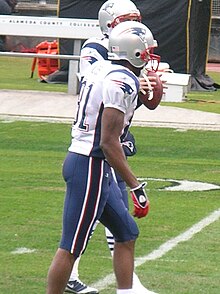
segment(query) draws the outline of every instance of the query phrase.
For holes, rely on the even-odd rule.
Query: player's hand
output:
[[[146,186],[146,182],[143,182],[138,186],[130,190],[132,199],[134,204],[134,209],[133,216],[136,217],[140,218],[144,217],[148,214],[149,210],[149,207],[150,203],[147,196],[145,191],[144,188]]]
[[[153,90],[155,85],[156,85],[156,77],[150,76],[148,77],[147,78],[147,79],[143,77],[139,77],[140,88],[140,92],[146,93]]]

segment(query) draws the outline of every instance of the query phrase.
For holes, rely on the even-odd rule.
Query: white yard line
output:
[[[142,265],[146,262],[150,260],[155,260],[162,257],[164,255],[175,247],[181,242],[183,242],[187,241],[193,237],[193,236],[201,231],[206,227],[216,221],[220,218],[220,208],[218,209],[213,212],[208,216],[197,223],[183,233],[174,238],[171,239],[164,243],[157,249],[153,251],[149,254],[135,259],[135,267],[141,266]],[[106,289],[107,287],[115,282],[115,277],[113,273],[108,275],[104,278],[99,280],[91,286],[100,290]]]

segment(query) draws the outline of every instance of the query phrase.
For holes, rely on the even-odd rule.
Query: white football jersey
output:
[[[136,107],[139,88],[139,79],[127,68],[120,65],[113,64],[109,61],[104,61],[100,62],[96,62],[92,65],[90,73],[84,77],[80,90],[76,120],[72,128],[72,142],[69,151],[91,156],[104,158],[104,155],[99,145],[100,144],[101,126],[101,120],[103,109],[107,107],[115,108],[124,113],[124,128],[122,131],[122,135],[125,128],[130,125],[130,121]]]
[[[94,38],[96,37],[88,39],[83,45],[80,54],[80,62],[79,66],[80,72],[80,77],[81,79],[87,74],[90,69],[92,64],[97,61],[101,61],[109,59],[108,58],[108,45],[109,41],[107,37],[99,38]]]

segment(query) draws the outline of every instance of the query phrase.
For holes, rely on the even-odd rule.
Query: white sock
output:
[[[142,286],[142,285],[138,277],[134,271],[133,273],[133,288],[135,286],[139,286],[137,287],[141,286]]]
[[[116,292],[116,294],[134,294],[134,291],[131,289],[117,289]]]
[[[108,229],[108,228],[105,227],[105,232],[108,245],[111,255],[112,256],[113,256],[114,246],[114,242],[115,244],[114,238],[112,234]]]
[[[79,279],[79,274],[78,269],[81,256],[80,256],[75,260],[74,265],[72,271],[70,275],[70,276],[69,280],[72,281]],[[96,227],[99,223],[99,221],[96,221],[94,225],[93,226],[92,231],[90,237],[91,238],[94,232]]]
[[[78,279],[79,277],[78,269],[79,263],[81,256],[79,257],[75,260],[73,268],[71,273],[70,276],[69,280],[73,281]]]

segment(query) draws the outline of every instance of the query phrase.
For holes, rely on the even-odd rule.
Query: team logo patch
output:
[[[102,9],[111,15],[113,15],[113,10],[112,9],[115,4],[114,2],[108,2]]]
[[[81,58],[87,61],[91,64],[92,64],[97,61],[97,59],[91,56],[84,56]]]
[[[134,91],[130,85],[124,82],[117,80],[112,80],[113,84],[114,83],[121,88],[124,93],[132,94],[133,92]]]
[[[146,202],[146,197],[144,195],[140,195],[139,200],[140,203],[143,204]]]
[[[144,42],[146,42],[146,30],[144,28],[134,27],[136,28],[131,28],[127,29],[121,33],[125,34],[123,33],[132,34],[139,36],[140,39]]]

